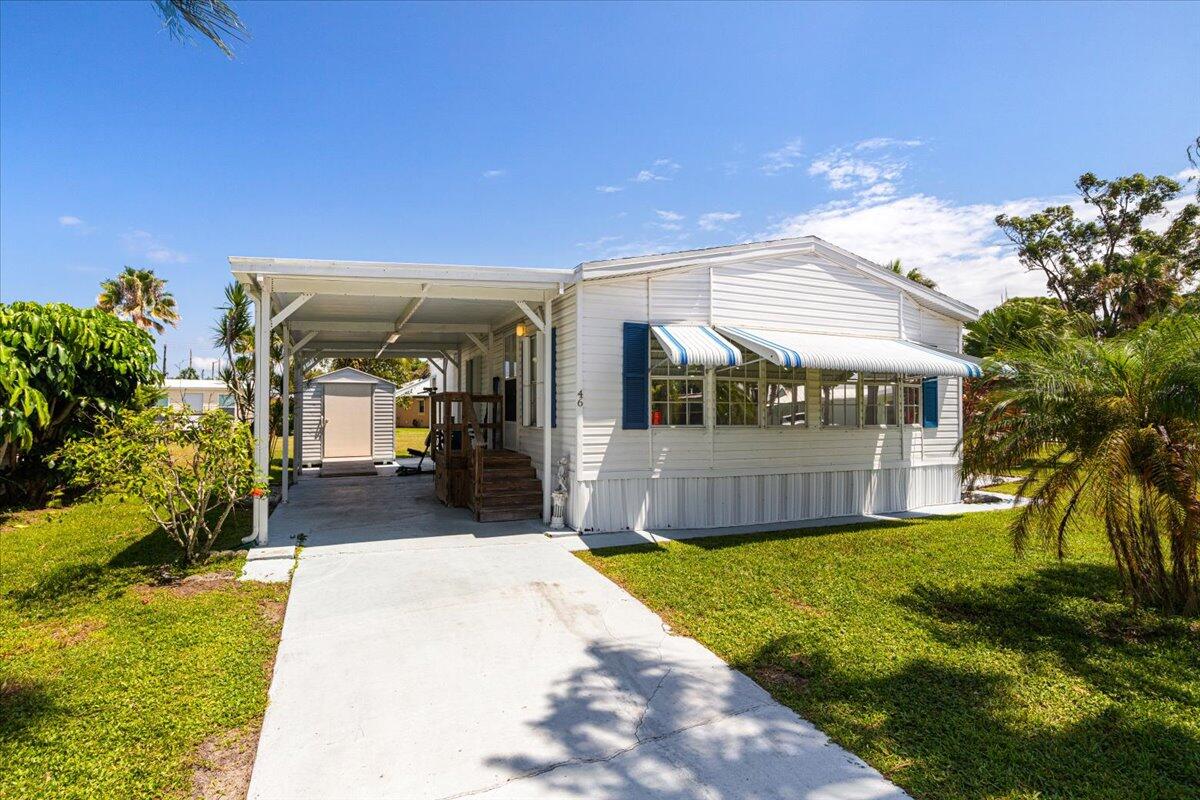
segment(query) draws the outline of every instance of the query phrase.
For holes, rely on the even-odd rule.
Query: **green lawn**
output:
[[[177,558],[177,548],[139,514],[136,504],[108,501],[55,510],[0,515],[0,797],[191,797],[194,771],[204,762],[245,759],[255,743],[253,732],[264,711],[287,585],[241,584],[228,579],[240,570],[243,557],[219,559],[188,572],[205,576],[165,586],[156,585],[155,574]],[[227,529],[218,547],[230,549],[247,530],[248,514]]]
[[[410,447],[419,451],[424,449],[425,439],[429,432],[428,428],[397,427],[395,437],[395,449],[398,457],[410,457],[406,449]]]
[[[1095,531],[1075,537],[1072,556],[1062,564],[1039,552],[1016,559],[1005,529],[1013,512],[992,512],[937,519],[697,540],[586,553],[581,557],[646,602],[680,633],[693,636],[918,798],[1051,798],[1172,799],[1200,796],[1200,622],[1130,611],[1122,600],[1103,538]]]

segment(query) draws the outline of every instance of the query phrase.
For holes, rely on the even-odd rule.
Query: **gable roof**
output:
[[[378,383],[382,383],[395,388],[397,384],[393,382],[375,375],[350,367],[346,367],[323,374],[311,379],[311,382],[323,383],[328,382]]]
[[[635,257],[586,262],[578,266],[584,281],[611,280],[654,273],[685,271],[708,266],[749,261],[759,258],[786,255],[809,254],[834,264],[866,274],[882,283],[893,286],[908,293],[920,302],[959,320],[972,321],[979,317],[979,310],[939,291],[926,287],[875,263],[814,236],[793,238],[756,242]]]

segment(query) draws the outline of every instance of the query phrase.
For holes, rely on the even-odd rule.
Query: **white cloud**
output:
[[[122,235],[121,238],[127,250],[132,253],[154,263],[184,263],[190,260],[190,255],[169,247],[160,239],[149,232],[142,230],[134,230]]]
[[[673,175],[681,169],[678,163],[668,158],[661,158],[654,161],[650,168],[639,170],[630,180],[636,183],[642,183],[672,180]]]
[[[192,356],[192,366],[199,372],[206,374],[210,373],[215,366],[219,372],[220,366],[223,362],[221,358],[217,357],[201,356]]]
[[[809,165],[808,175],[823,177],[829,188],[835,191],[852,191],[861,200],[882,201],[896,196],[899,190],[898,183],[908,166],[908,162],[898,155],[898,151],[922,146],[921,139],[898,139],[887,137],[877,137],[857,142],[847,147],[834,148],[817,158]]]
[[[501,177],[507,174],[507,169],[488,169],[481,174],[485,178],[492,179]]]
[[[600,193],[615,193],[623,191],[623,187],[611,185],[598,185],[594,189]]]
[[[79,227],[84,225],[84,221],[79,217],[71,215],[58,216],[58,223],[64,227]]]
[[[907,147],[914,147],[921,146],[924,142],[918,139],[898,139],[887,137],[875,137],[858,142],[854,146],[854,150],[868,150],[888,148]]]
[[[991,204],[958,204],[922,193],[888,200],[828,204],[786,219],[767,234],[774,237],[817,236],[880,264],[899,257],[907,267],[916,267],[939,283],[939,290],[982,309],[991,308],[1008,296],[1045,294],[1045,282],[1042,274],[1026,272],[1017,259],[1015,252],[993,221],[998,214],[1025,215],[1051,205],[1072,202],[1068,197],[1030,198]]]
[[[768,175],[775,175],[798,166],[803,152],[801,138],[794,138],[775,150],[765,153],[762,158],[763,162],[760,168],[762,172]]]
[[[727,223],[740,219],[742,215],[740,212],[726,212],[716,211],[702,214],[698,219],[698,224],[701,229],[709,231],[714,231],[720,229]]]
[[[685,216],[676,212],[667,210],[657,210],[656,208],[655,212],[658,217],[664,221],[675,222],[682,221],[685,217]]]

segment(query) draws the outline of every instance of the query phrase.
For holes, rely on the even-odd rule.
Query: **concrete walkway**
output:
[[[295,574],[249,798],[809,798],[905,798],[905,794],[691,639],[671,635],[656,615],[541,532],[536,523],[474,524],[467,515],[435,505],[429,478],[349,478],[302,482],[290,503],[271,517],[272,545],[291,544],[296,533],[308,534]]]

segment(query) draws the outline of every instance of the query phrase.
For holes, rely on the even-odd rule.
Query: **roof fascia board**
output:
[[[535,286],[548,289],[571,279],[574,273],[574,269],[558,269],[440,264],[428,264],[331,260],[320,260],[238,257],[229,257],[232,271],[253,273],[275,277],[311,277],[389,279],[442,283],[470,283]]]
[[[419,281],[316,278],[285,278],[274,278],[272,292],[277,293],[313,293],[317,295],[338,296],[413,297],[421,295],[423,286],[427,286],[425,297],[437,299],[482,300],[523,300],[539,302],[543,299],[543,289],[500,285],[491,286],[454,284],[447,285]]]

